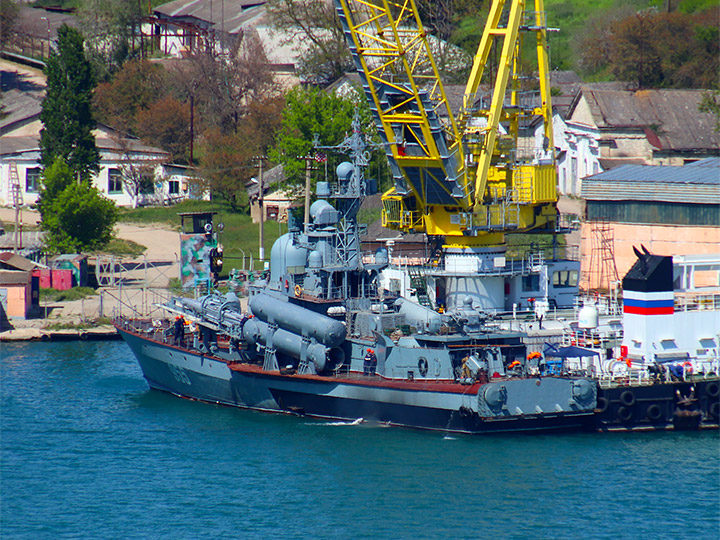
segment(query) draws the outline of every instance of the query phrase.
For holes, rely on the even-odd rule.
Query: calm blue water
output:
[[[336,425],[192,402],[149,390],[130,352],[122,342],[2,344],[0,536],[5,539],[84,538],[254,539],[459,538],[576,539],[580,538],[717,539],[720,528],[720,440],[717,433],[458,437],[393,428]]]

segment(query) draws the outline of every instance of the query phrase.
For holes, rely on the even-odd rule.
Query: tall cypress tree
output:
[[[62,157],[74,173],[89,183],[91,174],[99,171],[100,157],[92,131],[95,124],[92,116],[91,105],[92,92],[97,82],[91,66],[84,53],[84,39],[79,31],[64,24],[58,31],[57,49],[51,52],[45,70],[47,78],[47,91],[40,118],[44,125],[40,133],[41,161],[45,168],[51,166],[57,157]]]

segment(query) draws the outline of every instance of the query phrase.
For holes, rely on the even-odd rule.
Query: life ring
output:
[[[428,370],[428,361],[424,357],[420,357],[418,361],[418,368],[420,373],[424,378],[427,374]]]
[[[720,389],[720,385],[716,381],[712,381],[707,384],[705,388],[705,392],[708,396],[713,397],[717,397],[719,393]]]
[[[633,415],[633,410],[628,407],[622,406],[617,410],[617,415],[620,420],[624,422],[630,421]]]
[[[646,413],[648,418],[652,421],[655,422],[661,419],[662,415],[662,411],[661,407],[657,404],[651,404],[647,409]]]
[[[605,397],[601,397],[597,398],[597,403],[596,412],[601,413],[605,412],[608,409],[609,405],[609,400]]]
[[[620,399],[621,403],[627,407],[632,407],[636,401],[634,393],[630,390],[626,390],[620,394]]]
[[[717,420],[720,416],[720,402],[716,401],[711,404],[709,408],[709,412],[712,417]]]
[[[692,374],[693,372],[693,368],[692,364],[688,361],[686,361],[682,363],[682,366],[684,370],[687,374]]]
[[[299,285],[295,285],[294,289],[294,293],[296,297],[300,297],[302,294],[302,287]]]

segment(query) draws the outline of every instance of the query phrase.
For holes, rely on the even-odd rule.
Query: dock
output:
[[[0,342],[35,341],[83,341],[112,340],[121,339],[114,326],[104,325],[92,328],[71,329],[61,329],[55,330],[40,328],[18,328],[0,333]]]

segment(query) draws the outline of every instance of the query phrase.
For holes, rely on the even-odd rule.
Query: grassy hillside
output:
[[[669,1],[673,11],[687,13],[697,13],[713,7],[720,7],[720,0],[559,0],[545,0],[548,22],[548,27],[558,29],[558,31],[549,33],[548,39],[551,57],[551,68],[563,70],[568,69],[578,70],[577,61],[579,57],[578,44],[587,31],[606,17],[610,11],[619,11],[628,15],[644,9],[656,9],[660,11],[666,10]]]

